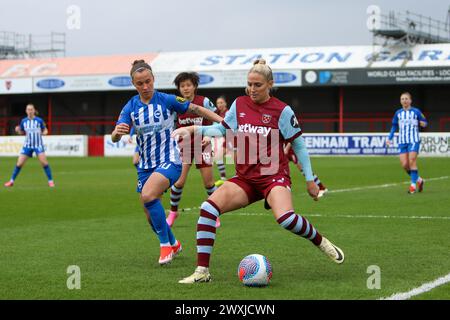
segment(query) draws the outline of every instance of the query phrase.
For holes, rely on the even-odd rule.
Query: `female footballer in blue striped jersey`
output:
[[[135,60],[130,72],[133,84],[139,94],[131,98],[122,110],[115,128],[111,136],[113,142],[119,141],[123,135],[128,134],[131,126],[135,126],[137,143],[139,147],[138,180],[137,190],[140,194],[141,201],[144,206],[150,225],[160,240],[160,251],[159,264],[163,265],[171,262],[174,256],[181,251],[181,244],[175,238],[166,220],[165,212],[160,200],[163,193],[179,178],[182,168],[182,163],[177,142],[171,135],[174,128],[174,121],[176,112],[182,114],[188,111],[195,113],[212,121],[217,122],[223,121],[221,117],[213,112],[174,95],[162,93],[154,89],[154,77],[151,67],[143,60]]]
[[[12,175],[9,181],[4,184],[5,187],[12,187],[18,175],[28,159],[35,153],[43,168],[48,179],[48,184],[50,188],[55,186],[52,176],[52,173],[47,160],[45,153],[42,135],[47,135],[48,131],[44,122],[40,117],[37,117],[37,110],[33,104],[27,104],[26,109],[27,117],[21,120],[20,125],[16,126],[15,130],[17,134],[25,135],[25,141]]]
[[[424,183],[423,179],[419,176],[417,164],[417,158],[419,151],[420,144],[419,131],[420,127],[426,127],[428,123],[424,115],[418,108],[411,106],[412,102],[412,95],[408,92],[401,93],[400,101],[402,106],[403,107],[396,111],[392,121],[392,127],[386,145],[391,146],[395,131],[399,130],[398,143],[401,165],[411,178],[411,184],[407,193],[413,194],[417,191],[422,192]]]

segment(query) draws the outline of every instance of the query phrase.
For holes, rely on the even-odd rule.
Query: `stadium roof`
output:
[[[326,84],[321,80],[327,80],[331,85],[348,84],[353,83],[328,81],[332,78],[331,71],[351,73],[355,70],[401,69],[406,70],[421,68],[450,68],[450,43],[441,44],[418,45],[411,47],[388,48],[369,46],[303,47],[200,51],[151,53],[135,55],[81,57],[46,59],[14,60],[0,60],[0,94],[35,92],[125,90],[133,90],[129,77],[129,71],[132,61],[136,59],[144,59],[152,65],[156,78],[155,87],[173,89],[173,80],[177,73],[184,71],[195,71],[200,73],[202,87],[220,88],[233,87],[244,87],[246,83],[246,74],[256,58],[264,58],[276,73],[275,81],[277,86],[297,86],[319,84]],[[319,81],[310,71],[329,73]],[[432,73],[427,73],[435,82],[444,79],[435,77]],[[376,51],[376,62],[370,59]],[[354,81],[362,81],[359,74]],[[445,81],[450,81],[450,70],[447,77]]]

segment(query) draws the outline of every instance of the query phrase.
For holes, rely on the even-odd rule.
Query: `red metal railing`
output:
[[[343,119],[339,113],[300,113],[299,118],[299,122],[304,124],[311,123],[324,124],[324,132],[336,132],[342,124],[343,129],[350,124],[358,123],[367,125],[367,131],[369,132],[389,130],[392,119],[392,113],[375,113],[354,112],[350,113],[345,113]],[[73,117],[66,116],[64,117],[53,117],[51,125],[51,134],[61,134],[64,130],[64,133],[79,134],[83,131],[90,135],[101,135],[112,130],[116,122],[117,117],[107,116],[85,116]],[[4,117],[0,119],[0,135],[6,135],[11,127],[16,126],[23,117]],[[439,125],[440,131],[445,131],[445,127],[450,121],[450,117],[442,117],[439,121]],[[47,124],[50,128],[50,123]],[[46,117],[42,117],[46,120]]]
[[[71,117],[66,116],[62,117],[52,117],[52,123],[46,123],[49,128],[49,132],[56,135],[61,134],[63,128],[71,128],[70,133],[75,134],[80,134],[83,128],[87,128],[90,135],[102,135],[104,131],[102,127],[107,126],[113,127],[116,122],[115,117],[107,116],[89,116]],[[7,117],[0,119],[0,135],[6,135],[9,127],[17,125],[23,117]],[[42,118],[46,121],[47,117]]]
[[[98,126],[114,126],[116,122],[114,121],[53,121],[52,128],[52,133],[57,135],[61,134],[61,127],[75,127],[73,134],[81,134],[81,127],[88,127],[91,135],[103,134],[102,130],[97,130]]]
[[[0,121],[0,135],[6,135],[7,132],[8,122],[6,119],[7,118],[1,118]]]
[[[445,129],[445,125],[448,123],[450,123],[450,117],[442,117],[441,119],[440,117],[439,124],[439,131],[444,132],[442,131],[446,131]]]

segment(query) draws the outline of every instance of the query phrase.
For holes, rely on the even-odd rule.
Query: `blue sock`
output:
[[[20,172],[21,171],[21,167],[15,166],[14,171],[13,169],[13,173],[11,177],[11,180],[14,181]]]
[[[175,237],[172,232],[170,226],[166,223],[168,234],[169,241],[171,246],[174,246],[176,244],[176,240]]]
[[[410,173],[411,178],[411,182],[412,184],[416,184],[418,179],[418,170],[412,170],[410,171],[411,175]]]
[[[46,174],[49,181],[53,180],[52,177],[51,169],[50,168],[48,164],[47,166],[43,167],[44,170]]]
[[[163,207],[159,199],[154,200],[146,203],[144,205],[150,214],[151,219],[153,227],[159,239],[161,245],[170,245],[168,230],[168,226],[166,220],[165,212]]]
[[[168,224],[167,226],[168,228],[168,235],[169,241],[172,246],[176,244],[176,240],[171,230],[171,229]],[[154,233],[155,232],[157,235],[157,232],[152,222],[150,220],[149,222],[150,226]]]

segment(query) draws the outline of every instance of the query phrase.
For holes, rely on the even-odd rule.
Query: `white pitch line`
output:
[[[411,182],[403,182],[399,183],[394,183],[378,185],[367,186],[351,188],[343,189],[331,190],[327,192],[329,193],[336,193],[345,192],[358,191],[372,189],[385,188],[397,186],[405,184],[409,184]],[[442,180],[447,179],[450,177],[448,176],[440,176],[442,177],[430,178],[424,179],[425,182],[432,181]]]
[[[371,219],[402,219],[425,220],[450,220],[450,216],[399,216],[377,215],[359,215],[337,214],[328,215],[318,214],[305,214],[304,217],[314,217],[335,218],[339,218],[360,219],[358,218],[366,219],[364,218]],[[262,213],[240,212],[234,213],[226,213],[226,215],[241,216],[270,216],[270,213]],[[181,210],[181,214],[192,214],[197,215],[200,208],[197,208],[189,208]]]
[[[438,220],[450,220],[450,217],[444,216],[407,216],[369,215],[359,215],[337,214],[330,215],[314,214],[309,214],[304,216],[313,217],[325,217],[352,218],[361,218],[396,219],[405,219]],[[396,186],[404,184],[409,184],[409,182],[404,182],[400,183],[395,183],[369,186],[353,188],[333,190],[328,191],[328,193],[333,193],[356,191],[370,189],[384,188],[389,187]],[[261,216],[267,214],[261,213],[238,212],[240,213],[233,213],[233,215],[246,216]],[[197,214],[197,210],[201,208],[197,207],[189,208],[181,209],[180,211],[184,212],[189,211],[189,215],[192,211],[195,211],[191,213]],[[448,179],[450,176],[440,176],[442,177],[429,178],[424,181],[434,181]]]
[[[432,289],[450,282],[450,273],[445,276],[439,278],[431,282],[426,283],[422,285],[407,292],[399,293],[394,294],[389,297],[385,298],[381,298],[378,300],[406,300],[411,298],[411,297],[419,295],[432,290]]]
[[[355,218],[382,219],[408,219],[429,220],[450,220],[450,216],[402,216],[374,215],[346,215],[340,214],[332,215],[310,214],[311,215],[306,215],[304,216],[319,217],[326,217],[330,218],[334,217],[343,218]]]

